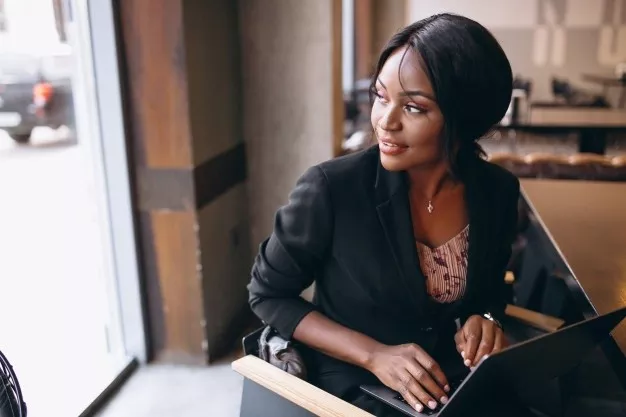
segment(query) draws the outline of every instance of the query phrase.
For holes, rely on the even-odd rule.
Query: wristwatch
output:
[[[483,317],[490,321],[491,321],[495,324],[501,329],[503,328],[502,324],[496,319],[488,312],[487,312],[483,314]]]

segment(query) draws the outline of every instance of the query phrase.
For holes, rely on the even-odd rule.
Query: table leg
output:
[[[606,132],[602,130],[594,129],[585,129],[580,132],[579,141],[579,152],[584,153],[593,153],[597,154],[604,155],[606,150]]]

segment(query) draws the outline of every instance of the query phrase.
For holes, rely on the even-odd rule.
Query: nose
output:
[[[400,120],[395,111],[394,107],[391,107],[385,111],[379,122],[379,127],[386,131],[395,131],[400,130],[401,126]]]

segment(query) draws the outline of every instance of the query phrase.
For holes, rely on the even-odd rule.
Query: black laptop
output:
[[[417,412],[396,392],[382,385],[365,385],[360,387],[364,392],[409,416],[418,417],[428,416],[447,417],[458,417],[466,414],[468,404],[474,404],[492,394],[494,389],[501,389],[505,387],[512,390],[533,383],[550,380],[565,374],[572,369],[601,342],[609,336],[611,331],[626,317],[626,306],[610,313],[598,316],[563,328],[557,331],[540,336],[507,348],[483,360],[461,380],[450,380],[451,395],[448,403],[435,410],[426,409],[421,413]],[[537,364],[537,358],[541,358],[541,366]]]

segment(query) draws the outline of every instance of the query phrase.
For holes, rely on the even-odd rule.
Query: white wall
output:
[[[626,61],[626,0],[417,0],[407,0],[407,23],[417,20],[438,12],[454,12],[474,19],[489,28],[500,41],[511,61],[515,72],[535,80],[535,98],[550,98],[550,78],[554,75],[568,78],[577,85],[599,92],[599,86],[585,84],[581,79],[581,73],[612,73],[617,63]]]
[[[492,29],[501,28],[530,28],[535,26],[539,0],[527,0],[523,1],[517,0],[408,0],[409,21],[416,21],[434,14],[445,12],[454,12],[473,19]]]

